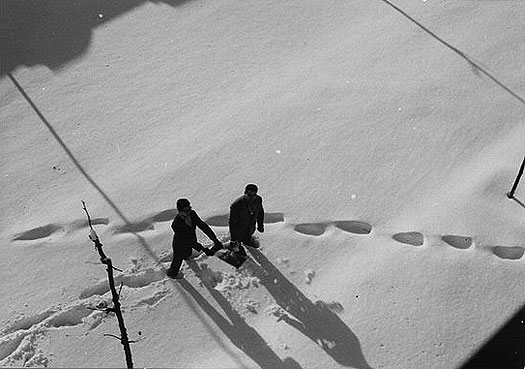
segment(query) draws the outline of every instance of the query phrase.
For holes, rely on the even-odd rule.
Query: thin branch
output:
[[[103,336],[111,337],[116,339],[120,341],[122,341],[122,338],[112,334],[103,334]]]
[[[123,347],[125,353],[127,368],[133,368],[132,355],[130,347],[130,341],[129,341],[119,299],[123,284],[122,282],[118,293],[115,287],[115,282],[113,274],[113,270],[120,270],[114,267],[113,267],[111,259],[106,256],[104,252],[99,238],[92,226],[91,220],[84,201],[82,201],[84,211],[88,217],[88,223],[90,227],[90,234],[89,238],[93,241],[95,247],[99,254],[101,262],[107,266],[106,270],[108,275],[108,280],[112,296],[113,306],[104,310],[108,313],[114,312],[117,318],[119,327],[121,334],[120,338],[114,335],[106,334],[105,335],[119,339]]]

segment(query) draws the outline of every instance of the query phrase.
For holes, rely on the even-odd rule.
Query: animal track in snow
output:
[[[393,235],[393,239],[401,243],[410,245],[415,246],[422,246],[424,242],[424,235],[419,232],[400,232],[402,233],[397,233]]]
[[[492,249],[493,253],[500,258],[510,260],[518,260],[522,258],[525,253],[525,248],[523,247],[516,247],[498,246],[494,246]]]
[[[445,235],[440,238],[444,241],[444,242],[451,246],[455,248],[464,250],[469,248],[471,247],[473,243],[473,239],[470,237],[451,235]]]
[[[35,240],[45,238],[62,229],[62,227],[56,224],[50,224],[34,228],[30,230],[18,234],[12,239],[17,241],[28,240]]]

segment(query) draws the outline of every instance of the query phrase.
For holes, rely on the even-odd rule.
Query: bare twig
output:
[[[113,337],[114,338],[120,341],[122,341],[122,338],[112,334],[103,334],[103,336]]]
[[[90,233],[89,238],[94,242],[95,247],[99,254],[101,262],[107,266],[108,279],[112,295],[113,307],[104,309],[107,312],[115,312],[118,321],[121,334],[120,338],[111,334],[110,337],[118,338],[123,346],[126,358],[127,368],[133,368],[132,355],[130,345],[122,313],[119,299],[123,284],[121,282],[120,290],[118,293],[116,289],[113,271],[117,268],[113,267],[111,259],[106,256],[102,248],[102,244],[92,225],[90,216],[84,201],[82,201],[84,211],[85,211],[88,218],[88,222],[90,229]]]

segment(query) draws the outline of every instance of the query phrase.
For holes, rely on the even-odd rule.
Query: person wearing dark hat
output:
[[[254,243],[252,237],[256,229],[260,232],[264,232],[264,211],[262,203],[262,197],[257,194],[259,188],[254,184],[248,184],[245,188],[244,195],[235,200],[230,206],[229,227],[232,242],[241,242],[246,244],[253,247]]]
[[[171,265],[166,274],[172,278],[176,278],[180,277],[179,270],[182,264],[182,261],[190,257],[194,248],[197,251],[203,251],[206,255],[210,256],[214,255],[216,251],[222,249],[223,245],[217,238],[213,231],[197,214],[191,207],[189,200],[182,198],[177,200],[177,208],[178,212],[173,221],[171,227],[174,232],[172,245],[173,251],[173,257]],[[214,242],[214,246],[210,249],[204,247],[197,242],[196,231],[197,226]]]

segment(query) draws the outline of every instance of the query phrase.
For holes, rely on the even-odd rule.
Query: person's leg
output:
[[[255,220],[253,219],[249,226],[246,229],[245,235],[243,240],[243,244],[255,248],[261,247],[257,239],[253,236],[255,232],[256,228]]]
[[[171,277],[176,277],[179,272],[180,268],[182,264],[183,258],[179,253],[174,252],[172,262],[167,272],[167,275]]]

